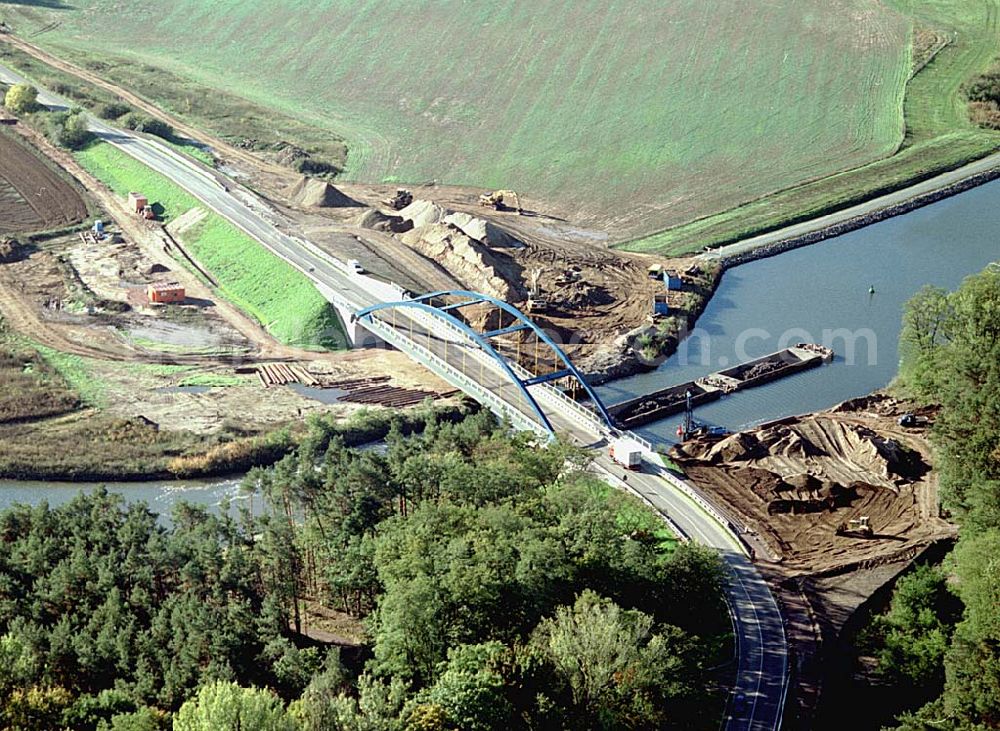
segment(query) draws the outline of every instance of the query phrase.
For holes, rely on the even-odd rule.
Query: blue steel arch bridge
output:
[[[530,418],[552,437],[557,431],[550,418],[552,399],[561,399],[559,411],[565,412],[568,403],[572,403],[578,416],[600,431],[614,431],[615,424],[603,402],[552,336],[516,307],[504,301],[485,294],[463,290],[434,292],[402,300],[375,304],[355,313],[354,319],[365,328],[392,341],[391,333],[403,334],[410,342],[424,349],[440,366],[443,361],[453,379],[460,374],[486,391],[487,405],[502,411],[496,400]]]

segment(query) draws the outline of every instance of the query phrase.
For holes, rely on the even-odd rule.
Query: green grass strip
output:
[[[183,239],[191,254],[218,280],[220,289],[225,297],[258,320],[273,335],[283,343],[300,347],[338,349],[345,347],[346,337],[335,311],[306,277],[221,216],[210,212],[199,224],[185,232]],[[96,143],[77,153],[76,158],[83,167],[124,198],[130,191],[139,191],[146,195],[165,221],[173,220],[192,208],[201,206],[199,201],[168,179],[109,144]]]
[[[106,384],[100,379],[95,377],[86,359],[80,356],[62,352],[33,342],[25,339],[45,360],[49,365],[53,367],[79,396],[82,402],[90,406],[99,407],[104,406],[106,402]]]

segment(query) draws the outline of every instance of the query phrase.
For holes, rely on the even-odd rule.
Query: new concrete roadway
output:
[[[647,463],[644,472],[625,473],[607,457],[605,436],[574,417],[569,411],[559,408],[546,410],[557,432],[595,451],[594,467],[607,479],[634,492],[669,519],[685,538],[719,550],[731,577],[726,589],[736,636],[736,683],[727,713],[726,728],[735,731],[763,731],[780,728],[788,680],[787,649],[782,619],[774,597],[730,531],[691,498],[677,479],[658,466]],[[370,280],[350,274],[343,265],[308,242],[281,232],[263,204],[255,204],[252,195],[238,188],[238,184],[148,137],[117,129],[95,118],[89,118],[91,128],[97,136],[165,176],[308,276],[327,297],[341,308],[361,309],[385,300],[385,290],[375,291]],[[495,362],[480,351],[416,317],[400,313],[396,329],[421,344],[451,368],[465,373],[480,389],[530,416],[530,408]],[[49,107],[68,108],[71,102],[42,90],[38,100]],[[0,65],[0,81],[18,84],[26,79]]]

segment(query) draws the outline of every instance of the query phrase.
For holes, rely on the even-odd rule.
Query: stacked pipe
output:
[[[342,398],[342,401],[362,404],[379,405],[392,408],[400,408],[418,404],[429,398],[441,398],[454,395],[456,391],[441,393],[390,386],[373,386],[375,387],[360,389],[350,393]]]
[[[280,363],[258,365],[257,374],[262,384],[265,388],[277,385],[283,385],[291,383],[302,383],[308,386],[315,386],[320,383],[316,378],[298,366],[291,366]]]

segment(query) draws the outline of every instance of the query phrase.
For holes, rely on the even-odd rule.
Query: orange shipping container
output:
[[[147,292],[148,301],[152,303],[157,303],[166,304],[183,302],[186,297],[185,289],[180,284],[166,284],[164,285],[149,285]]]

